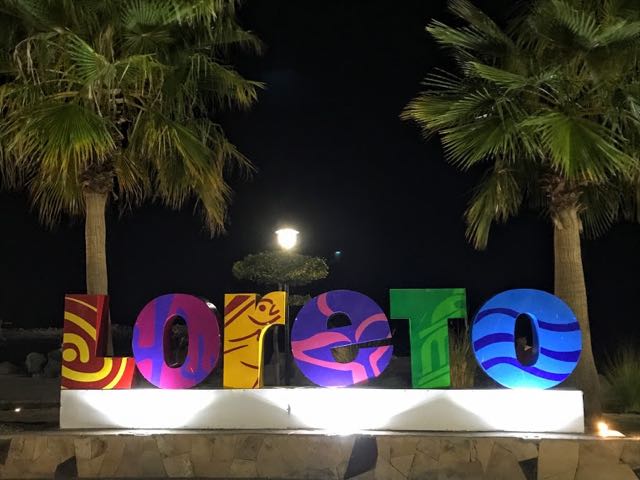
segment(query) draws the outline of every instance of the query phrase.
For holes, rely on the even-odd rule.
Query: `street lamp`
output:
[[[289,312],[289,287],[286,281],[282,284],[286,293],[285,322],[285,335],[284,350],[285,356],[284,369],[285,385],[289,385],[290,355],[290,335]],[[283,228],[276,231],[277,241],[280,247],[285,251],[289,251],[296,246],[299,232],[297,230],[290,228]]]
[[[276,231],[277,241],[280,247],[284,250],[290,250],[296,246],[297,242],[297,237],[299,233],[297,230],[290,228],[284,228]]]

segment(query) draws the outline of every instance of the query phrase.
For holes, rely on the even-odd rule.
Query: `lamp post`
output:
[[[289,284],[284,280],[283,285],[286,295],[285,320],[285,332],[284,351],[285,355],[284,370],[284,384],[288,386],[290,375],[289,377],[290,347],[290,335],[289,312]],[[297,230],[290,228],[283,228],[276,231],[277,242],[284,252],[292,250],[296,246],[299,232]]]

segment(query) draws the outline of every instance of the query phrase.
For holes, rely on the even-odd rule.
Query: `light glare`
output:
[[[296,246],[297,242],[297,237],[299,233],[297,230],[290,228],[283,228],[285,229],[280,229],[275,232],[277,236],[277,240],[280,247],[286,250],[289,250]]]
[[[597,427],[598,435],[602,437],[624,437],[624,435],[620,432],[615,430],[611,430],[606,422],[602,421],[597,422]]]

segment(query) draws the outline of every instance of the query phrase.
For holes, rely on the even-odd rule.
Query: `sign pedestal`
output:
[[[582,391],[506,389],[486,390],[447,390],[344,388],[266,388],[262,389],[176,390],[146,389],[120,390],[61,390],[60,426],[64,429],[222,429],[245,430],[318,430],[330,433],[346,434],[365,431],[521,432],[584,433],[583,400]]]

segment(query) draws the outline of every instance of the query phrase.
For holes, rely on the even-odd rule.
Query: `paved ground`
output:
[[[21,404],[18,406],[31,405],[47,406],[60,404],[60,378],[52,378],[32,377],[16,375],[0,375],[0,409],[6,408],[14,404]]]
[[[60,394],[60,379],[37,378],[15,375],[0,375],[0,434],[6,434],[20,431],[57,429],[58,425]]]

